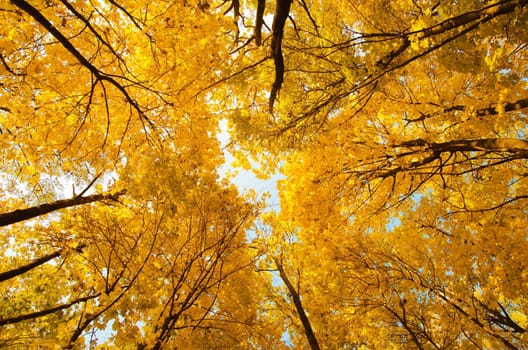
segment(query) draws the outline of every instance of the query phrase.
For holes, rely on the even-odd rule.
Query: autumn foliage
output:
[[[526,115],[528,103],[528,3],[524,0],[427,1],[197,0],[154,1],[134,0],[5,0],[0,5],[0,223],[0,348],[23,349],[522,349],[528,348],[528,147]],[[248,169],[263,178],[280,175],[277,187],[280,205],[271,207],[268,195],[237,187],[234,171]],[[229,140],[220,125],[228,126]]]

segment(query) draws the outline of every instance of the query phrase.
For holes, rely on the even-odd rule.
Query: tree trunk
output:
[[[305,311],[302,305],[301,301],[300,296],[288,278],[284,270],[282,265],[277,258],[275,262],[279,271],[281,279],[283,280],[293,300],[296,309],[303,326],[307,339],[312,350],[321,350],[317,340]]]

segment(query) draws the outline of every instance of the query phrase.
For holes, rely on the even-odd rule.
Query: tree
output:
[[[238,344],[238,333],[248,337],[247,324],[256,316],[244,315],[223,291],[229,279],[238,280],[245,274],[245,288],[239,287],[240,296],[250,300],[254,253],[246,248],[245,233],[259,208],[255,199],[240,195],[228,182],[219,180],[216,172],[223,156],[216,136],[219,121],[206,110],[206,96],[194,96],[215,78],[222,52],[228,51],[224,35],[213,39],[229,23],[220,11],[209,11],[202,2],[150,5],[135,2],[77,3],[66,1],[39,2],[14,0],[1,5],[2,18],[0,124],[3,163],[1,187],[7,196],[2,200],[2,266],[1,346],[12,348],[45,347],[82,348],[84,343],[94,347],[106,341],[109,345],[157,348],[193,343],[187,335],[192,331],[206,342],[221,331]],[[260,337],[263,342],[274,342],[275,334]],[[74,188],[86,188],[78,195]]]
[[[323,12],[314,4],[309,17],[303,6],[297,6],[284,37],[284,54],[289,60],[273,120],[260,113],[236,117],[234,124],[245,154],[261,156],[263,147],[271,159],[265,166],[282,164],[281,211],[270,223],[275,242],[290,237],[288,247],[272,248],[271,253],[280,255],[295,279],[289,282],[297,289],[316,338],[322,347],[381,348],[522,348],[526,342],[526,289],[519,284],[526,272],[520,265],[526,250],[526,119],[526,45],[522,27],[526,20],[526,2],[469,2],[462,5],[449,2],[379,2],[358,5],[350,3],[328,4]],[[292,342],[299,347],[310,342],[298,325],[292,333]],[[283,318],[292,318],[291,309],[283,308]],[[304,323],[300,314],[296,315],[296,324]]]
[[[0,346],[12,348],[44,347],[81,348],[272,348],[397,348],[406,349],[525,348],[528,323],[526,276],[526,219],[528,143],[526,139],[527,80],[526,1],[370,1],[365,3],[318,1],[127,1],[11,0],[0,7],[0,131],[2,207],[0,215],[2,263],[0,271]],[[286,178],[279,183],[280,210],[268,213],[254,193],[241,194],[219,171],[225,159],[218,135],[220,121],[226,119],[232,135],[226,148],[236,156],[239,166],[253,168],[261,177],[279,172]]]

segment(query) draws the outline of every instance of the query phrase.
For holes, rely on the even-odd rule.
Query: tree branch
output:
[[[464,105],[455,105],[443,109],[443,111],[424,114],[419,115],[421,116],[413,119],[406,119],[406,123],[418,122],[435,116],[441,113],[462,112],[467,111],[468,107]],[[528,98],[524,98],[518,100],[514,102],[508,102],[503,105],[504,112],[511,112],[520,110],[528,108]],[[474,113],[477,117],[484,117],[488,116],[497,115],[500,113],[500,109],[497,105],[493,105],[486,108],[477,109]]]
[[[275,79],[270,92],[269,107],[269,111],[273,112],[273,107],[277,94],[281,87],[284,79],[284,60],[282,52],[282,42],[284,31],[284,27],[290,11],[292,0],[276,0],[276,7],[272,29],[272,36],[271,45],[272,55],[275,65]]]
[[[399,56],[409,48],[411,41],[408,39],[412,36],[416,36],[421,40],[438,35],[444,34],[457,28],[465,26],[473,22],[486,22],[496,17],[513,12],[519,8],[525,6],[525,2],[521,2],[514,0],[506,0],[501,2],[486,6],[478,10],[470,11],[443,21],[430,27],[410,32],[402,33],[394,38],[401,38],[402,42],[399,46],[377,61],[377,64],[382,68],[387,67],[391,61]]]
[[[63,253],[63,248],[56,251],[36,259],[32,262],[14,269],[4,272],[0,273],[0,282],[13,278],[17,276],[25,273],[53,259],[62,255]],[[87,245],[81,244],[74,249],[82,253],[82,249]]]
[[[383,307],[390,313],[397,318],[398,321],[400,322],[411,337],[412,341],[414,342],[416,346],[419,350],[423,350],[425,348],[424,347],[421,343],[418,336],[414,330],[412,329],[405,316],[405,308],[404,304],[400,301],[400,305],[403,311],[403,315],[401,316],[400,317],[399,313],[392,309],[390,306],[386,305]]]
[[[117,201],[119,197],[125,193],[125,191],[121,191],[113,194],[98,194],[82,197],[75,197],[57,201],[23,209],[19,209],[11,212],[0,214],[0,227],[5,226],[40,216],[44,215],[51,212],[65,208],[90,203],[108,200],[113,201]]]
[[[295,307],[300,319],[308,341],[311,349],[314,350],[320,350],[320,346],[314,333],[301,301],[300,296],[291,282],[287,276],[281,263],[278,259],[275,258],[275,262],[277,266],[281,278],[284,282],[293,300]]]
[[[4,272],[0,273],[0,282],[7,280],[22,274],[35,268],[55,258],[60,256],[62,253],[62,249],[59,250],[39,258],[38,258],[32,262],[14,269]]]
[[[10,0],[12,4],[13,4],[22,10],[30,16],[46,29],[52,36],[56,38],[61,45],[68,51],[86,68],[95,76],[97,81],[107,81],[121,92],[127,101],[139,115],[142,121],[147,121],[151,125],[154,123],[145,115],[137,101],[132,98],[127,89],[111,76],[103,72],[96,67],[74,47],[74,45],[55,27],[40,11],[24,0]]]
[[[41,317],[54,313],[58,311],[66,309],[76,304],[90,300],[100,296],[100,293],[94,295],[76,299],[71,302],[64,304],[62,304],[52,308],[35,312],[17,316],[9,318],[0,319],[0,326],[3,326]]]
[[[265,0],[258,0],[257,10],[256,15],[255,34],[255,38],[257,46],[260,46],[262,42],[262,37],[261,30],[262,32],[263,19],[265,8]]]
[[[420,139],[413,140],[400,143],[393,146],[394,148],[405,147],[421,147],[425,146],[426,150],[443,153],[448,152],[467,152],[478,151],[499,152],[522,153],[523,158],[528,158],[528,141],[520,139],[510,138],[490,138],[488,139],[480,139],[456,140],[439,143],[428,143],[427,141]]]

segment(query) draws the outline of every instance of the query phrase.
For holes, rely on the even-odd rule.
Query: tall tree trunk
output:
[[[311,326],[310,322],[302,305],[301,301],[300,296],[296,290],[287,276],[282,265],[278,259],[274,259],[276,264],[281,278],[284,282],[293,300],[295,307],[300,319],[303,326],[309,345],[312,350],[320,350],[319,344]]]

